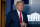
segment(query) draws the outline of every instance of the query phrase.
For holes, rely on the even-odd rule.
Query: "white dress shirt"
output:
[[[19,18],[20,20],[20,11],[18,10],[17,10]],[[23,21],[23,15],[21,11],[22,21]]]

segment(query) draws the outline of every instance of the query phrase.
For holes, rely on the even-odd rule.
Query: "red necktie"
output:
[[[22,22],[22,18],[21,13],[20,11],[20,24]]]

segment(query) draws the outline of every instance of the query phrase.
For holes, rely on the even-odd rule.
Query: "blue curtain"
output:
[[[8,13],[10,10],[11,12],[11,0],[7,0],[6,4],[7,2],[6,7],[6,17]]]
[[[24,4],[29,4],[29,0],[21,0],[24,1]]]
[[[7,16],[8,12],[13,10],[13,8],[14,0],[7,0],[6,9],[6,14]]]
[[[14,0],[11,0],[11,12],[13,9]]]

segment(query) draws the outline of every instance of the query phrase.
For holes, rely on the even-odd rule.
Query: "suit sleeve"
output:
[[[6,18],[6,20],[5,27],[9,27],[10,25],[11,20],[11,16],[10,13],[9,13]]]
[[[31,27],[31,26],[28,22],[28,18],[26,14],[26,19],[27,27]]]

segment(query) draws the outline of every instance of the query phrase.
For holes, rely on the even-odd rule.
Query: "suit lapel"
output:
[[[20,22],[17,10],[16,10],[15,14],[18,21]]]
[[[25,23],[25,16],[23,12],[22,11],[23,16],[23,20]]]
[[[16,10],[15,14],[18,21],[20,22],[20,21],[17,10]],[[23,16],[23,20],[25,23],[25,16],[23,12],[22,11]]]

